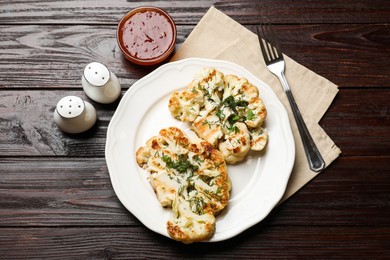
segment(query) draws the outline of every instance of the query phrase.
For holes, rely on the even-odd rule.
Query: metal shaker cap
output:
[[[61,99],[57,104],[56,109],[59,115],[63,117],[64,118],[73,118],[77,117],[82,114],[83,110],[84,112],[85,106],[84,101],[80,98],[76,96],[66,96]]]
[[[102,86],[106,84],[109,81],[110,77],[110,72],[106,66],[98,62],[90,62],[85,68],[83,74],[84,78],[91,84],[95,86]]]

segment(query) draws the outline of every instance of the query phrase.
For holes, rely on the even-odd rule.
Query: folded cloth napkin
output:
[[[175,54],[171,60],[178,60],[191,57],[217,59],[231,61],[244,67],[270,86],[284,105],[288,113],[296,147],[296,158],[286,191],[281,201],[283,201],[293,194],[318,174],[310,170],[295,121],[286,96],[278,80],[267,68],[262,57],[257,36],[253,33],[214,7],[211,7]],[[285,56],[286,66],[286,76],[294,96],[310,132],[327,166],[338,157],[341,151],[319,125],[319,121],[329,107],[338,91],[338,87],[333,83]]]

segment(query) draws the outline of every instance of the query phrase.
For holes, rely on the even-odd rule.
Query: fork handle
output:
[[[281,83],[286,94],[292,110],[302,141],[305,153],[311,170],[318,172],[324,169],[325,163],[307,128],[300,111],[296,103],[283,71],[277,76]]]

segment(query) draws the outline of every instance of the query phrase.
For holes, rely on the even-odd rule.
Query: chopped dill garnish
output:
[[[179,155],[179,157],[177,161],[173,161],[169,156],[165,155],[162,157],[162,161],[165,162],[167,167],[173,169],[177,170],[180,173],[184,173],[188,171],[188,170],[192,172],[196,171],[199,167],[195,165],[192,165],[183,155]]]

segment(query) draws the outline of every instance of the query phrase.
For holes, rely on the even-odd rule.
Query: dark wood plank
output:
[[[27,88],[31,89],[38,88],[81,88],[81,77],[84,66],[93,61],[97,61],[106,65],[111,71],[117,75],[123,88],[129,88],[134,82],[152,71],[156,67],[141,67],[133,64],[126,60],[121,53],[117,44],[115,26],[91,26],[87,25],[75,26],[47,26],[27,25],[25,26],[0,26],[3,48],[0,53],[0,88]],[[179,46],[190,31],[189,27],[184,27],[178,33],[177,42]]]
[[[364,157],[350,157],[342,156],[325,170],[275,210],[273,224],[278,225],[305,225],[328,226],[352,226],[356,225],[371,226],[390,226],[390,175],[386,169],[390,169],[390,157],[372,157],[368,156]]]
[[[128,88],[138,79],[150,72],[157,67],[146,68],[134,65],[124,59],[117,45],[114,26],[98,26],[82,25],[76,26],[50,25],[28,25],[24,26],[0,26],[0,31],[2,35],[2,49],[0,53],[0,88],[77,88],[81,88],[80,80],[82,71],[86,64],[92,61],[98,61],[106,65],[119,77],[123,88]],[[298,62],[342,87],[388,87],[390,76],[389,55],[390,57],[390,27],[384,24],[378,25],[344,25],[304,25],[274,26],[275,31],[285,53]],[[194,26],[178,26],[177,49],[192,30]],[[250,30],[255,31],[254,26],[247,26]]]
[[[112,188],[106,164],[104,159],[92,159],[62,158],[18,159],[1,159],[0,164],[1,173],[0,196],[0,226],[38,226],[89,225],[125,225],[138,224],[137,220],[120,203]]]
[[[109,259],[113,258],[124,259],[182,259],[186,258],[195,259],[205,258],[210,259],[230,259],[234,258],[245,259],[284,258],[282,259],[311,258],[369,259],[378,257],[385,259],[390,258],[390,227],[308,227],[304,229],[295,226],[275,227],[258,225],[251,232],[247,232],[229,240],[217,243],[201,243],[185,245],[153,233],[141,227],[95,228],[90,227],[82,228],[78,227],[72,228],[33,228],[29,229],[9,228],[2,228],[0,235],[0,247],[4,249],[1,254],[5,259],[28,258],[42,258],[57,259],[66,257],[68,259]]]
[[[45,24],[49,23],[58,24],[117,24],[120,18],[127,12],[133,8],[144,5],[153,5],[164,9],[171,14],[177,24],[195,24],[212,5],[244,24],[254,24],[259,23],[265,19],[277,23],[359,23],[363,22],[372,23],[383,23],[389,21],[390,9],[387,0],[366,1],[362,0],[329,1],[325,0],[315,1],[291,1],[287,0],[259,1],[244,0],[238,1],[230,0],[226,1],[206,0],[198,1],[194,0],[188,1],[183,0],[169,1],[150,1],[144,4],[137,1],[91,1],[87,2],[79,0],[53,1],[15,1],[11,2],[4,0],[0,0],[0,24]]]
[[[341,25],[319,25],[273,26],[277,38],[284,53],[303,65],[328,79],[341,87],[389,87],[390,75],[390,62],[388,58],[390,55],[390,27],[387,25]],[[255,27],[248,28],[255,32]]]
[[[88,100],[84,92],[80,91],[2,91],[0,98],[0,154],[4,156],[69,156],[91,156],[104,157],[104,151],[107,127],[116,106],[118,102],[106,106],[92,102],[97,110],[98,119],[94,127],[88,131],[79,135],[72,135],[64,133],[55,125],[53,115],[56,104],[62,97],[70,95],[78,96],[85,100]]]
[[[1,158],[0,163],[0,227],[15,226],[24,227],[39,226],[119,226],[140,225],[139,221],[121,205],[112,188],[106,164],[104,159],[89,158]],[[291,225],[304,227],[309,225],[326,226],[376,226],[381,225],[390,226],[390,177],[383,169],[390,169],[390,157],[342,157],[292,197],[276,208],[264,221],[264,225],[279,226]]]
[[[390,108],[390,89],[379,90],[379,89],[372,90],[368,89],[356,89],[348,90],[342,89],[337,95],[331,106],[320,123],[327,133],[342,150],[343,155],[378,156],[386,156],[390,155],[390,118],[389,114]]]
[[[90,131],[79,135],[69,135],[60,131],[54,123],[53,114],[56,103],[63,97],[69,95],[79,96],[85,100],[89,100],[83,91],[73,91],[57,90],[53,91],[31,90],[22,90],[14,91],[2,90],[0,97],[0,155],[19,156],[51,156],[104,157],[104,152],[107,128],[118,102],[110,105],[102,105],[91,101],[97,109],[98,121]],[[367,89],[341,89],[329,110],[321,121],[323,128],[341,149],[344,155],[377,156],[390,156],[390,120],[389,116],[390,106],[390,89],[378,89],[374,91]]]

